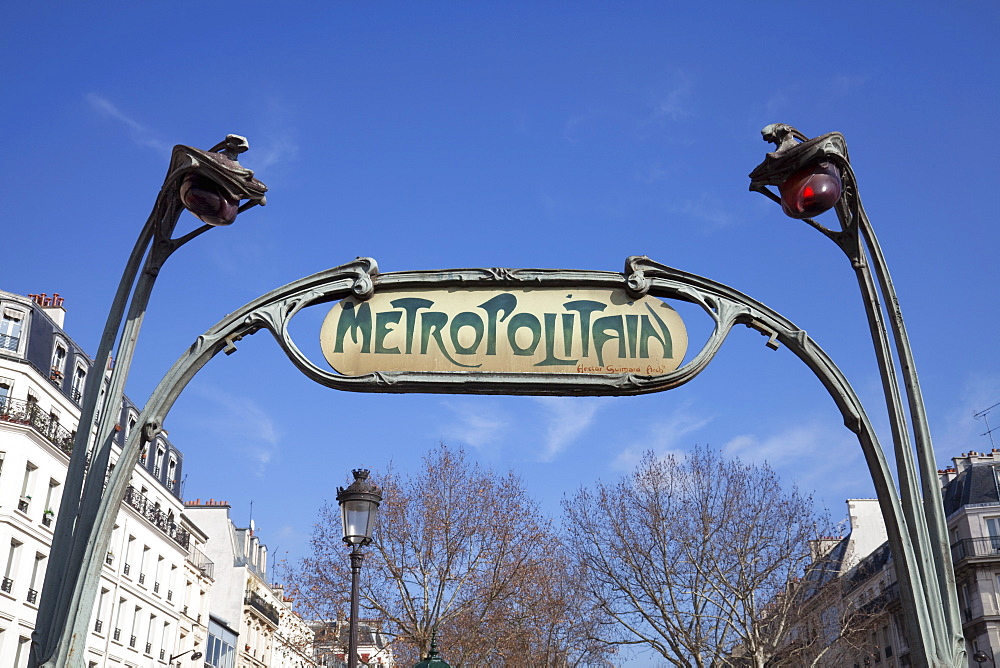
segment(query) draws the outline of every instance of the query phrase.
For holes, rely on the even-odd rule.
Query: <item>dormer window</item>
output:
[[[4,308],[0,320],[0,350],[15,352],[19,351],[23,321],[25,317],[25,313],[16,309],[10,308]]]
[[[160,476],[163,462],[165,451],[162,445],[158,444],[157,446],[156,455],[154,462],[153,476],[159,478]]]
[[[54,381],[60,381],[64,376],[66,357],[67,359],[67,347],[60,341],[56,341],[53,352],[50,378]]]
[[[81,400],[86,381],[87,369],[82,365],[78,365],[75,370],[72,383],[71,396],[74,401],[78,402]]]

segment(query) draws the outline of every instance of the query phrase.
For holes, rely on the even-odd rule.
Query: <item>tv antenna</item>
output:
[[[974,414],[974,418],[979,419],[983,419],[986,425],[987,431],[980,435],[985,435],[989,436],[991,443],[991,448],[995,448],[992,432],[1000,428],[1000,426],[991,428],[990,427],[988,419],[989,412],[1000,405],[1000,401],[987,408]]]

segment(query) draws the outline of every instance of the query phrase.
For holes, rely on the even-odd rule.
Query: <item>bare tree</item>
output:
[[[565,542],[584,573],[588,589],[606,615],[620,624],[628,634],[625,643],[647,645],[676,666],[745,665],[764,667],[792,643],[802,597],[788,586],[801,577],[810,561],[810,539],[816,537],[821,520],[814,511],[812,499],[796,490],[782,491],[776,474],[768,467],[725,460],[709,448],[697,448],[684,458],[672,455],[662,458],[647,452],[634,472],[615,485],[599,484],[564,501]]]
[[[407,476],[392,470],[374,478],[384,491],[373,545],[367,549],[362,571],[362,615],[379,619],[387,634],[395,638],[393,648],[400,665],[411,665],[427,654],[434,631],[443,657],[453,666],[603,666],[615,647],[600,639],[599,615],[590,614],[591,603],[571,579],[573,570],[552,527],[513,474],[500,475],[467,461],[464,452],[441,445],[424,456],[423,467]],[[333,618],[346,606],[350,577],[337,505],[323,507],[313,535],[313,556],[304,560],[292,576],[300,597],[309,601],[318,617]]]

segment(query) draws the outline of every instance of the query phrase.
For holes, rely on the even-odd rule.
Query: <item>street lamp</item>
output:
[[[171,656],[167,663],[172,665],[175,660],[180,658],[187,654],[192,653],[188,660],[195,661],[201,658],[203,652],[197,651],[193,648],[191,649],[176,655]]]
[[[359,589],[359,576],[363,558],[361,547],[371,543],[379,505],[382,499],[381,491],[377,486],[368,480],[369,469],[356,469],[352,471],[355,481],[347,488],[338,488],[337,500],[341,508],[343,527],[343,541],[353,547],[350,554],[352,574],[351,605],[348,654],[348,668],[357,668],[357,648]]]
[[[135,346],[155,280],[169,256],[183,245],[216,226],[231,224],[240,212],[265,203],[266,186],[238,162],[238,156],[249,148],[246,138],[229,134],[226,139],[207,151],[183,145],[174,146],[167,174],[151,213],[129,257],[110,310],[82,400],[80,417],[66,476],[38,610],[29,660],[30,667],[83,665],[91,614],[98,590],[101,570],[114,523],[132,474],[132,466],[119,466],[108,474],[116,423]],[[120,462],[136,462],[141,447],[155,438],[163,426],[150,422],[135,429],[121,450]],[[182,236],[172,237],[181,214],[186,208],[205,224]],[[119,341],[113,367],[110,353]],[[110,368],[104,397],[99,396]]]
[[[914,558],[895,553],[907,625],[919,636],[920,664],[936,666],[958,666],[965,652],[948,536],[926,413],[902,314],[884,256],[860,199],[844,136],[835,132],[811,139],[787,124],[770,124],[761,131],[764,139],[777,147],[750,173],[750,189],[777,201],[788,216],[804,221],[833,241],[849,258],[859,285],[880,372],[892,435],[899,479],[899,499],[903,514],[902,526],[889,528],[894,554],[899,547],[911,551]],[[840,230],[829,229],[811,218],[832,209],[836,212]],[[897,365],[905,388],[908,411],[903,408]],[[778,187],[777,195],[769,187]]]
[[[972,659],[981,665],[988,660],[992,665],[996,665],[994,660],[986,653],[982,650],[977,650],[973,655]]]
[[[415,664],[413,668],[451,668],[449,664],[442,659],[437,649],[436,636],[436,629],[432,634],[430,650],[425,658],[421,661]]]

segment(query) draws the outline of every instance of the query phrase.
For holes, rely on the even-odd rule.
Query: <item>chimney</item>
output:
[[[63,305],[64,299],[56,292],[50,297],[44,292],[39,294],[30,294],[28,295],[56,324],[60,329],[64,328],[65,310]]]

